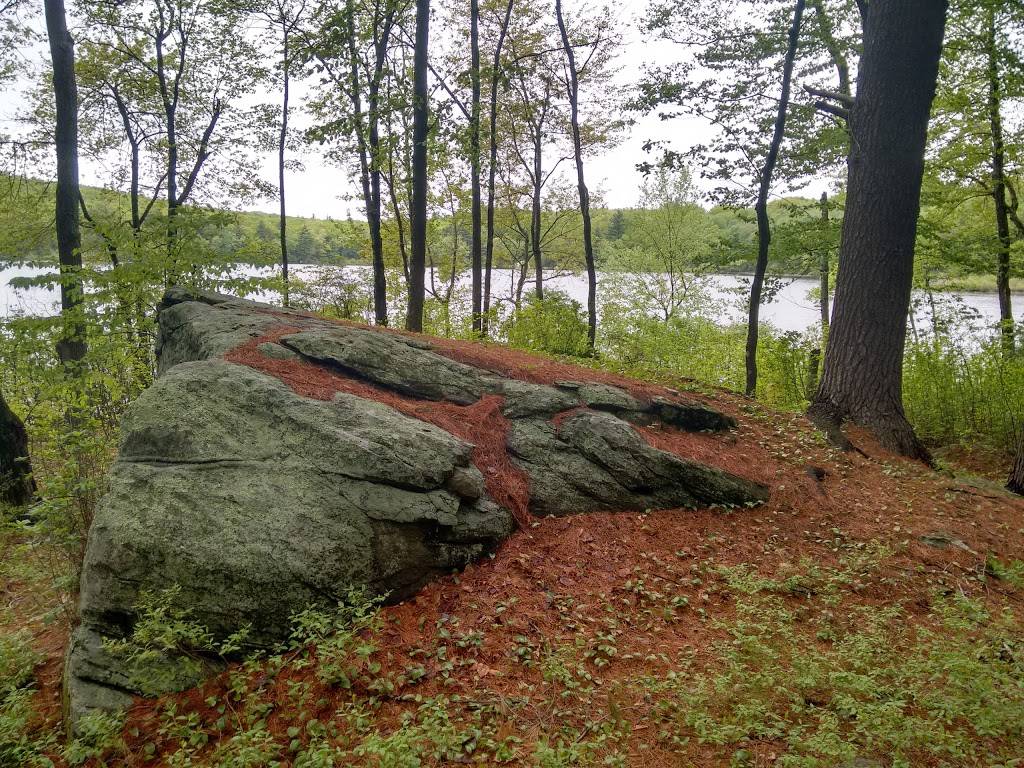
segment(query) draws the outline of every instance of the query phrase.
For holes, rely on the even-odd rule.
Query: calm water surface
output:
[[[817,288],[817,280],[810,278],[785,279],[782,289],[761,310],[761,320],[782,331],[802,332],[816,326],[820,313],[811,292]],[[6,317],[17,314],[40,315],[55,314],[59,308],[59,291],[42,287],[16,288],[10,284],[12,279],[39,276],[53,269],[14,266],[0,269],[0,315]],[[740,290],[745,290],[749,284],[747,278],[731,275],[713,275],[710,282],[710,292],[718,313],[717,320],[723,324],[742,321],[744,317]],[[972,314],[974,330],[981,332],[998,321],[998,299],[994,291],[990,293],[938,293],[942,307],[959,306]],[[551,276],[545,285],[563,291],[585,305],[586,301],[586,281],[583,275]],[[493,279],[493,296],[510,296],[513,277],[511,270],[496,270]],[[919,305],[915,312],[915,321],[921,328],[930,324],[930,310],[922,295],[914,297]],[[1014,294],[1014,313],[1018,322],[1024,323],[1024,294]],[[317,268],[304,265],[294,265],[293,272],[296,276],[311,275]],[[603,283],[607,285],[618,277],[613,273],[599,274],[599,296]],[[469,275],[464,273],[459,280],[460,288],[469,289]],[[357,274],[369,267],[342,267],[343,271]],[[252,268],[240,268],[240,272],[254,274],[259,271]],[[259,298],[273,301],[276,297],[270,293]]]

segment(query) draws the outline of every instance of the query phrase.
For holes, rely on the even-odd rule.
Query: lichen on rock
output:
[[[247,644],[264,649],[287,639],[292,615],[310,606],[336,603],[355,585],[397,601],[411,595],[425,583],[494,551],[526,515],[756,503],[767,498],[767,487],[650,446],[634,424],[655,422],[698,429],[727,429],[736,423],[699,403],[637,396],[603,383],[581,381],[545,384],[512,378],[450,359],[423,338],[352,326],[228,297],[171,289],[159,315],[159,377],[131,407],[124,423],[120,450],[90,532],[82,578],[80,619],[65,666],[65,693],[71,723],[91,709],[123,709],[135,695],[155,693],[132,679],[108,644],[131,635],[142,596],[174,587],[175,598],[219,641],[248,626]],[[195,685],[195,667],[177,676],[168,666],[167,691]],[[520,510],[509,487],[524,488]]]

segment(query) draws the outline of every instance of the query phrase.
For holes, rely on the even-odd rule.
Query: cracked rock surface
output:
[[[228,297],[170,289],[160,310],[159,377],[126,414],[120,450],[89,535],[81,586],[81,624],[74,634],[65,669],[65,700],[72,725],[88,710],[125,708],[133,696],[185,689],[218,667],[216,662],[177,665],[173,654],[166,655],[156,691],[103,644],[130,635],[141,597],[174,588],[174,601],[219,641],[248,626],[250,646],[266,649],[287,639],[292,615],[308,607],[334,604],[354,585],[397,600],[410,596],[426,582],[494,551],[515,529],[515,510],[499,504],[492,492],[499,470],[482,459],[472,443],[413,414],[403,403],[437,404],[458,416],[491,397],[506,431],[478,436],[499,441],[506,473],[517,473],[528,490],[527,510],[540,515],[754,503],[767,499],[766,487],[650,446],[632,424],[660,423],[675,429],[720,430],[736,426],[730,418],[693,401],[656,398],[647,403],[616,387],[586,381],[554,382],[552,386],[509,378],[444,357],[424,339],[347,326]],[[319,399],[303,396],[273,372],[285,365],[358,383],[364,396],[332,389]],[[231,352],[247,345],[265,366],[231,362]]]

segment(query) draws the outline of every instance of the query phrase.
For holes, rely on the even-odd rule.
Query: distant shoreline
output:
[[[969,275],[960,277],[938,278],[932,281],[932,286],[935,291],[945,293],[991,295],[996,294],[995,275]],[[20,263],[15,259],[0,257],[0,271],[11,269],[23,269],[38,270],[57,267],[57,262],[46,259],[38,260],[27,259]],[[368,269],[372,266],[368,263],[353,262],[338,264],[316,262],[318,263],[294,263],[290,265],[293,269],[325,267],[356,267]],[[723,270],[723,271],[702,273],[709,276],[740,278],[753,278],[752,272]],[[818,277],[816,273],[800,274],[786,273],[769,276],[787,280],[810,280],[817,281]],[[1024,278],[1011,278],[1011,293],[1017,295],[1024,294]],[[602,269],[601,273],[620,273],[626,270]],[[241,262],[236,262],[242,266],[257,266]],[[271,268],[275,265],[257,265],[261,267]],[[496,269],[511,269],[511,267],[496,267]],[[915,286],[915,290],[923,289]],[[94,267],[102,265],[97,265],[88,265]]]

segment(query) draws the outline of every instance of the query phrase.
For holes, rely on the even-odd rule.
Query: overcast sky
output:
[[[588,183],[592,191],[604,205],[612,207],[631,207],[638,203],[642,176],[636,168],[637,164],[651,158],[641,149],[646,141],[657,140],[670,142],[673,149],[683,150],[695,143],[707,140],[710,129],[701,121],[693,119],[662,121],[655,115],[636,118],[636,123],[627,128],[617,146],[589,159],[586,168]],[[362,217],[361,204],[353,198],[358,189],[344,170],[310,150],[301,157],[304,168],[300,171],[290,171],[287,176],[289,214],[293,215],[342,218],[350,214],[358,219]],[[619,0],[614,6],[625,40],[618,62],[620,68],[613,85],[620,96],[628,97],[646,65],[670,63],[679,53],[671,43],[642,38],[636,24],[649,0]],[[11,117],[22,105],[25,93],[15,86],[0,95],[0,121],[9,132],[16,133]],[[276,184],[276,156],[269,152],[263,165],[262,174],[268,181]],[[106,178],[83,163],[83,183],[101,185]],[[276,211],[275,201],[266,199],[250,207],[258,210]],[[808,192],[815,194],[828,185],[824,182],[809,186]],[[294,123],[300,130],[304,123],[301,115],[295,114]],[[566,2],[566,11],[571,15],[574,2]],[[264,94],[267,100],[276,101],[276,94]],[[301,97],[304,87],[297,83],[297,95]],[[41,46],[38,55],[46,54],[45,47]],[[567,162],[565,170],[571,174],[572,168]],[[441,30],[435,29],[434,34],[444,34]],[[587,0],[574,0],[582,5]]]

